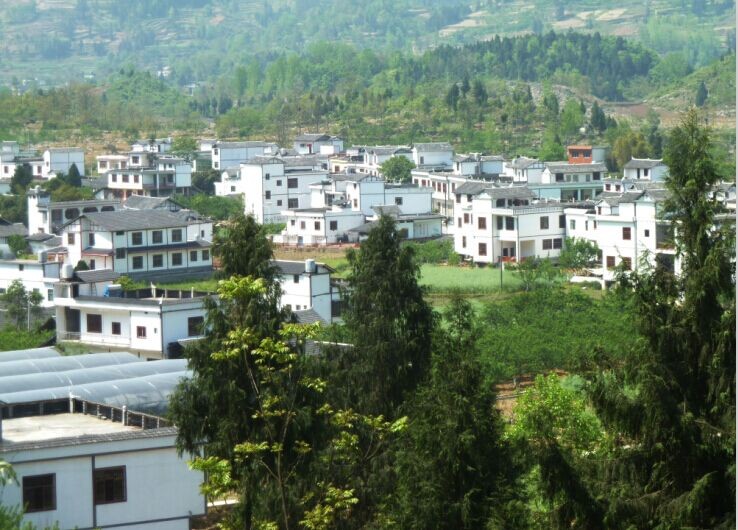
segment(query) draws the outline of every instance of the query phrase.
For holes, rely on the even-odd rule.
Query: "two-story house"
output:
[[[337,137],[322,133],[304,133],[299,135],[294,139],[293,148],[296,153],[301,155],[312,154],[334,155],[343,152],[343,140]]]
[[[152,278],[176,275],[204,274],[212,271],[212,257],[210,251],[213,232],[212,221],[186,209],[175,212],[167,210],[122,210],[113,212],[84,213],[60,228],[60,235],[68,253],[68,263],[74,265],[83,260],[90,269],[110,269],[133,278]]]
[[[43,152],[43,160],[42,177],[45,179],[53,178],[58,174],[68,174],[72,166],[75,165],[80,176],[85,176],[85,172],[84,149],[76,147],[62,147],[58,148],[50,148]]]
[[[238,167],[241,163],[246,162],[256,157],[273,156],[279,154],[279,146],[274,143],[259,141],[229,142],[223,142],[217,141],[211,144],[211,155],[212,169],[223,170],[234,167]]]
[[[452,146],[447,142],[433,142],[431,143],[414,143],[412,150],[412,160],[418,168],[422,168],[427,167],[436,168],[440,167],[451,168],[453,164],[454,156],[454,152]]]

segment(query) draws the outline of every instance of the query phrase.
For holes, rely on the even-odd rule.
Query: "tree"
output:
[[[555,374],[546,377],[537,375],[534,386],[520,397],[514,408],[515,421],[508,434],[509,438],[520,447],[520,451],[530,463],[537,492],[546,503],[544,516],[548,520],[541,526],[557,528],[602,528],[603,507],[581,476],[580,467],[592,466],[592,462],[586,462],[586,455],[593,455],[606,441],[600,424],[595,415],[586,409],[584,399],[574,391],[563,387]]]
[[[734,231],[716,218],[717,205],[709,194],[719,179],[710,152],[710,132],[700,122],[699,111],[691,109],[669,136],[664,159],[670,170],[665,182],[670,195],[664,206],[665,214],[674,225],[678,253],[683,261],[679,277],[659,266],[652,271],[631,273],[622,279],[623,287],[633,290],[640,345],[619,369],[607,370],[595,380],[590,393],[598,415],[608,431],[619,434],[611,456],[601,473],[604,491],[619,491],[618,497],[610,498],[604,526],[617,522],[619,526],[674,528],[693,527],[731,527],[735,525],[735,334]]]
[[[481,106],[486,104],[488,98],[488,94],[483,82],[479,79],[475,79],[472,85],[472,94],[473,98],[477,105]]]
[[[539,154],[539,158],[544,161],[555,161],[564,160],[566,157],[566,151],[556,130],[555,127],[548,127],[544,133],[540,151]]]
[[[592,266],[596,263],[599,249],[595,242],[582,238],[565,238],[564,248],[561,251],[559,258],[559,264],[562,268],[573,269],[580,269]]]
[[[183,155],[190,155],[198,150],[197,141],[193,137],[189,136],[178,136],[173,139],[171,149],[173,153]]]
[[[27,164],[20,164],[15,167],[14,173],[11,179],[11,188],[13,192],[19,195],[24,195],[26,190],[27,190],[33,179],[31,167]]]
[[[409,182],[411,178],[411,170],[416,167],[414,163],[404,156],[392,156],[380,165],[380,173],[387,181],[402,182]]]
[[[271,281],[277,277],[278,272],[276,268],[270,261],[273,256],[272,244],[265,236],[263,226],[258,223],[252,215],[246,216],[241,213],[218,230],[214,237],[213,252],[220,262],[220,274],[226,277],[235,275],[262,278]]]
[[[81,176],[78,168],[75,162],[70,167],[65,179],[64,179],[68,185],[74,187],[79,188],[82,184]]]
[[[24,236],[17,234],[12,235],[8,236],[7,240],[9,248],[15,257],[17,257],[22,254],[25,253],[28,248],[28,244]]]
[[[457,110],[460,97],[460,92],[459,87],[457,83],[453,83],[449,89],[446,95],[445,101],[448,107],[453,110]]]
[[[360,413],[381,414],[389,418],[397,417],[397,408],[425,377],[430,363],[431,331],[433,327],[433,312],[423,297],[423,291],[418,284],[419,268],[415,262],[412,247],[401,247],[401,239],[391,218],[383,215],[358,252],[351,250],[348,255],[351,271],[348,277],[350,288],[346,297],[347,307],[344,318],[353,340],[354,347],[347,355],[347,391],[351,397],[348,402],[356,405]]]
[[[708,92],[704,81],[701,81],[696,92],[695,103],[697,107],[703,107],[708,97]]]
[[[567,140],[574,137],[579,134],[579,130],[582,126],[584,122],[584,114],[579,103],[573,99],[569,99],[565,103],[561,113],[561,132]]]
[[[8,320],[14,321],[16,328],[20,329],[23,324],[26,323],[30,331],[30,322],[38,318],[41,314],[41,309],[40,305],[43,299],[39,292],[35,291],[27,291],[20,280],[13,280],[4,293],[0,295],[0,301],[7,307],[5,309]]]
[[[612,155],[618,166],[621,168],[633,158],[644,158],[649,156],[649,147],[645,137],[642,133],[627,129],[616,138],[612,150]]]
[[[606,130],[607,126],[607,120],[606,116],[604,112],[598,104],[596,100],[591,107],[590,125],[593,129],[597,131],[602,132]]]
[[[498,527],[518,528],[525,514],[520,513],[510,520],[513,511],[504,510],[514,497],[511,493],[516,470],[508,446],[503,440],[504,427],[499,412],[495,407],[495,394],[481,367],[476,340],[481,333],[476,316],[469,302],[457,294],[443,315],[444,325],[436,328],[430,377],[419,389],[408,405],[410,421],[401,441],[397,459],[397,491],[392,497],[396,505],[398,526],[402,528],[470,529],[483,528],[494,519]]]

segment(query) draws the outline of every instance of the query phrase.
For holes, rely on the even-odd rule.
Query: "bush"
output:
[[[407,242],[405,244],[413,248],[415,259],[418,264],[438,264],[443,263],[458,264],[460,259],[453,249],[453,240],[447,239],[439,239],[425,242]]]

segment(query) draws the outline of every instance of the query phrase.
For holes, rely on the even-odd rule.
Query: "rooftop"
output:
[[[607,166],[603,163],[579,164],[571,164],[565,161],[558,162],[548,162],[545,164],[551,173],[563,172],[572,173],[607,172]]]
[[[80,216],[86,218],[102,230],[113,231],[140,230],[180,227],[197,222],[204,221],[197,213],[187,210],[181,210],[177,212],[160,209],[156,210],[122,210],[118,211],[85,213]],[[75,220],[71,220],[66,226]]]
[[[133,432],[140,429],[132,426],[125,426],[121,423],[106,421],[90,415],[65,413],[45,416],[36,416],[8,419],[2,421],[2,444],[45,441],[54,439],[93,435],[97,436],[125,432]]]
[[[663,165],[663,161],[660,159],[643,159],[633,158],[624,165],[624,169],[649,169],[661,165]]]
[[[420,152],[443,151],[453,151],[452,146],[447,142],[430,142],[428,143],[415,143],[413,146],[414,150]]]

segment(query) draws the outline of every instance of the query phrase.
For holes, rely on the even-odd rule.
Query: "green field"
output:
[[[501,280],[500,270],[496,268],[485,267],[481,268],[473,267],[464,267],[430,264],[423,264],[421,268],[421,275],[420,284],[427,287],[431,293],[437,294],[450,293],[456,291],[471,294],[485,294],[500,290]],[[514,272],[505,270],[502,275],[502,290],[515,289],[520,286],[520,281]]]

